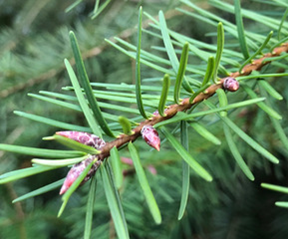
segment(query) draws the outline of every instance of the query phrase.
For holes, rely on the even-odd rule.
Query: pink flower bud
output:
[[[154,111],[153,114],[154,116],[158,116],[159,114],[158,110]]]
[[[73,166],[69,171],[62,186],[60,190],[60,195],[64,194],[70,187],[81,174],[85,169],[96,157],[96,155],[90,155],[90,157],[74,165]],[[101,162],[97,161],[92,165],[92,166],[88,173],[81,183],[80,185],[82,185],[86,182],[91,178],[98,168]]]
[[[223,84],[223,88],[229,91],[234,92],[238,90],[239,88],[239,83],[235,78],[231,77],[227,77],[224,81]]]
[[[121,157],[121,162],[125,164],[130,165],[130,166],[133,165],[133,160],[131,158]]]
[[[95,135],[84,132],[70,131],[60,131],[55,134],[65,137],[69,138],[85,145],[93,147],[97,149],[100,149],[106,145],[105,141]],[[85,169],[97,156],[98,155],[91,155],[88,158],[74,165],[73,166],[69,171],[63,184],[60,190],[60,195],[66,192],[75,181],[81,174]],[[81,183],[80,185],[82,185],[92,177],[92,176],[96,171],[101,162],[96,161],[93,165],[84,179]]]
[[[146,125],[145,127],[144,125],[141,131],[142,137],[148,145],[149,145],[159,151],[160,149],[160,139],[158,133],[153,127],[154,126]]]
[[[151,174],[156,175],[157,174],[157,170],[156,169],[153,165],[150,165],[147,167],[148,169],[151,173]]]
[[[157,110],[153,112],[154,117],[155,116],[159,116],[160,115],[158,110]],[[169,111],[170,106],[168,106],[164,109],[164,114],[168,109]]]
[[[105,146],[105,141],[98,137],[98,136],[84,132],[72,131],[58,131],[60,132],[56,132],[56,134],[61,136],[69,138],[85,145],[93,147],[97,149],[100,149]]]

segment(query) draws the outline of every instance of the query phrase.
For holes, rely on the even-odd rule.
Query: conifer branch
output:
[[[129,135],[122,134],[116,139],[112,141],[106,143],[106,145],[102,148],[101,153],[97,156],[98,160],[102,161],[110,155],[110,151],[114,146],[118,148],[130,142],[134,141],[141,135],[141,131],[143,127],[148,125],[153,126],[157,123],[164,121],[173,117],[179,112],[189,109],[194,105],[203,101],[204,100],[209,98],[214,95],[217,89],[223,88],[224,79],[228,78],[226,77],[220,79],[218,83],[210,86],[205,91],[200,93],[197,97],[195,97],[192,103],[189,102],[190,98],[184,98],[180,104],[174,104],[167,107],[164,117],[159,114],[155,114],[152,118],[146,120],[140,123],[140,125],[133,129],[133,134]],[[236,78],[240,76],[245,76],[249,75],[254,71],[259,71],[265,65],[272,61],[264,61],[268,58],[280,56],[280,54],[288,52],[288,43],[285,43],[280,46],[274,49],[272,53],[267,53],[262,57],[258,59],[253,60],[251,64],[244,66],[241,72],[237,72],[231,73],[228,77],[230,77]]]

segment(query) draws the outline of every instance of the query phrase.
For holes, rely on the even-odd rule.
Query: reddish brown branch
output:
[[[143,126],[148,125],[156,125],[155,124],[173,117],[180,111],[184,111],[190,108],[194,105],[210,97],[215,94],[216,90],[223,87],[223,82],[227,77],[220,79],[219,83],[211,85],[210,87],[205,90],[205,92],[201,93],[194,99],[192,103],[189,102],[189,97],[182,100],[181,104],[174,104],[169,106],[165,112],[166,116],[164,117],[157,115],[140,123],[140,125],[133,129],[134,135],[120,135],[120,137],[110,142],[107,142],[105,146],[102,148],[101,152],[98,156],[98,160],[103,160],[109,156],[111,149],[115,146],[118,148],[123,145],[127,143],[135,141],[141,134],[141,129],[142,131]],[[252,64],[247,64],[243,69],[241,73],[237,72],[230,74],[230,77],[236,78],[240,76],[250,75],[253,71],[258,71],[265,65],[270,61],[262,62],[267,58],[279,56],[282,52],[288,52],[288,43],[285,43],[279,47],[275,48],[272,53],[268,53],[259,59],[253,60]]]

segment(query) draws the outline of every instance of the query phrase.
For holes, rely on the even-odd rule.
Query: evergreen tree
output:
[[[288,236],[285,224],[288,214],[284,208],[288,206],[287,198],[286,161],[288,150],[286,109],[287,105],[287,58],[288,54],[287,23],[288,5],[285,0],[265,1],[204,1],[196,4],[189,0],[173,1],[77,1],[71,5],[66,1],[52,1],[1,2],[0,64],[1,68],[0,181],[1,185],[0,238],[199,238],[271,238],[282,239]]]

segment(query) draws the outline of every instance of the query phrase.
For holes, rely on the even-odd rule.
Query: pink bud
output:
[[[90,157],[74,165],[73,166],[69,171],[62,186],[60,190],[60,195],[64,194],[70,187],[81,174],[85,169],[96,157],[96,155],[90,155]],[[98,168],[101,162],[97,161],[92,165],[92,166],[88,173],[80,185],[82,185],[89,180],[96,171]]]
[[[157,170],[156,169],[153,165],[150,165],[147,167],[150,172],[154,175],[158,174],[157,173]]]
[[[224,81],[223,84],[223,88],[229,91],[234,92],[238,90],[239,88],[239,83],[235,78],[231,77],[227,77]]]
[[[85,145],[93,147],[97,149],[100,149],[105,146],[105,141],[98,137],[98,136],[84,132],[72,131],[58,131],[60,132],[56,132],[56,134],[61,136],[69,138]]]
[[[159,116],[160,115],[158,110],[157,110],[153,112],[154,117],[155,116]],[[170,106],[168,106],[164,109],[164,114],[168,109],[169,111]]]
[[[105,146],[105,141],[99,138],[98,136],[84,132],[70,131],[60,131],[55,134],[65,137],[69,138],[78,142],[86,145],[91,146],[97,149],[100,149]],[[91,155],[88,158],[74,165],[73,166],[69,171],[63,184],[60,190],[60,195],[66,192],[75,181],[81,174],[85,169],[97,156],[98,155]],[[80,185],[84,184],[85,182],[89,180],[96,171],[98,167],[101,162],[96,161],[93,165],[84,179],[81,183]]]
[[[160,139],[158,133],[153,127],[154,126],[147,125],[145,127],[144,125],[141,131],[142,137],[148,145],[149,145],[154,148],[158,151],[160,150]]]
[[[133,160],[131,158],[121,157],[121,162],[128,165],[133,165]]]
[[[159,114],[158,110],[154,111],[153,114],[154,116],[158,116]]]

